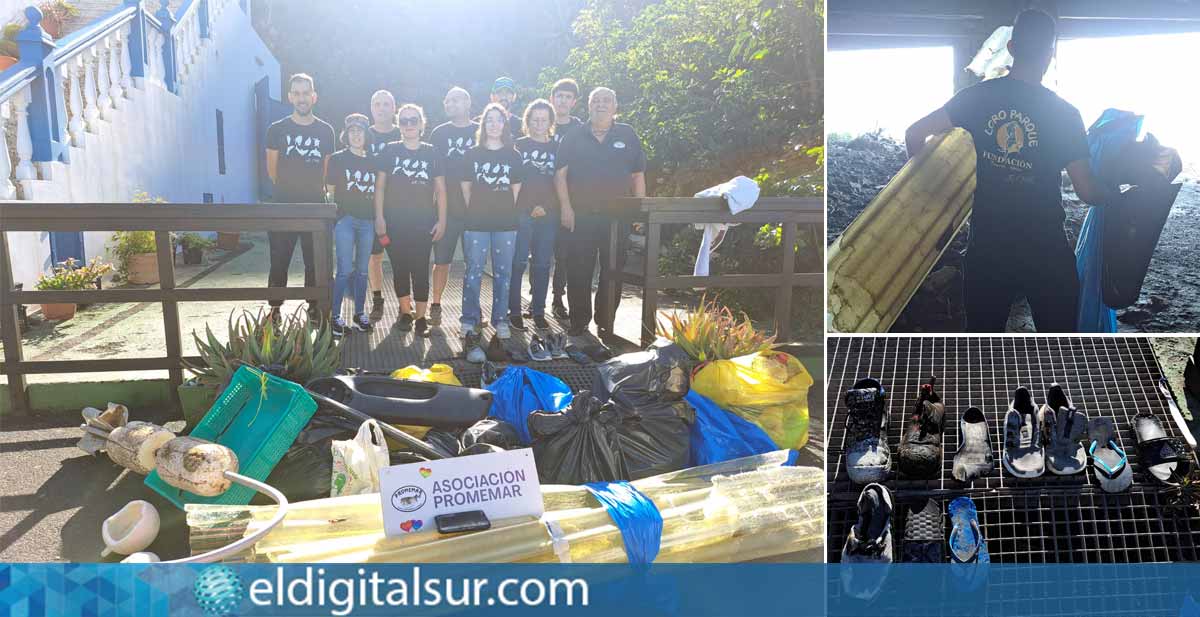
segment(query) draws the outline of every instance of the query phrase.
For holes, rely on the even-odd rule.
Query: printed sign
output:
[[[482,509],[490,520],[528,515],[539,516],[543,513],[543,502],[532,449],[515,450],[386,467],[380,471],[381,497],[385,535],[399,536],[415,532],[435,529],[434,516]]]

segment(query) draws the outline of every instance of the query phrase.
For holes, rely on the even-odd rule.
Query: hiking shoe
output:
[[[1031,394],[1028,389],[1022,386],[1015,390],[1005,422],[1005,446],[1002,458],[1003,467],[1016,478],[1032,478],[1041,476],[1044,472],[1045,460],[1038,411],[1033,402]]]
[[[368,332],[374,329],[367,314],[363,313],[359,313],[353,320],[352,324],[355,329],[361,332]]]
[[[945,408],[934,388],[936,377],[931,377],[929,381],[920,387],[920,392],[899,447],[897,455],[897,468],[907,477],[913,479],[934,479],[939,478],[942,464],[942,435],[944,428],[944,420]]]
[[[959,434],[960,444],[953,460],[952,474],[957,481],[969,483],[976,479],[989,475],[994,468],[994,457],[990,440],[990,434],[983,411],[976,407],[970,407],[959,418]]]
[[[344,320],[341,316],[338,316],[333,319],[331,328],[334,336],[342,336],[345,334],[346,324]]]
[[[483,361],[482,371],[480,379],[481,387],[486,388],[497,380],[503,372],[504,368],[491,361]]]
[[[840,576],[843,588],[847,595],[868,600],[874,597],[881,589],[886,572],[886,568],[855,568],[857,564],[890,565],[894,559],[894,545],[891,520],[893,509],[893,499],[887,488],[874,482],[864,488],[857,502],[857,520],[848,533],[841,555],[841,567]]]
[[[846,454],[847,473],[853,483],[866,484],[883,481],[887,477],[891,461],[891,455],[886,436],[886,391],[878,380],[870,377],[858,380],[852,388],[845,393],[844,400],[848,409],[846,441],[849,445]]]
[[[552,311],[553,316],[558,320],[568,320],[570,317],[568,309],[564,305],[561,297],[556,297],[553,302]]]
[[[902,505],[901,509],[904,519],[904,534],[901,547],[901,561],[908,563],[943,563],[945,559],[946,541],[944,531],[944,519],[940,503],[932,499],[926,499],[918,502]]]
[[[398,324],[399,331],[406,332],[411,331],[413,327],[414,317],[411,313],[405,313],[401,318]]]
[[[519,331],[525,331],[526,328],[523,317],[519,314],[512,314],[508,319],[509,325],[510,323],[512,329]]]
[[[559,333],[550,333],[546,339],[549,350],[553,359],[565,359],[569,357],[565,349],[567,345],[565,334]]]
[[[497,334],[497,336],[493,336],[489,342],[486,349],[486,358],[494,362],[505,362],[509,360],[509,356],[501,341],[501,337]]]
[[[532,360],[541,362],[551,360],[553,356],[548,349],[544,340],[539,335],[535,334],[531,336],[528,348],[528,353]]]
[[[442,305],[439,303],[430,304],[429,311],[429,325],[434,326],[440,326],[442,322]]]
[[[548,330],[550,326],[544,315],[534,315],[532,318],[534,322],[535,328],[541,330]]]
[[[1054,475],[1074,475],[1082,472],[1086,466],[1086,450],[1081,441],[1087,433],[1088,422],[1087,415],[1075,409],[1059,384],[1053,383],[1046,391],[1046,400],[1041,409],[1040,423],[1042,428],[1045,447],[1045,465]]]
[[[496,337],[507,340],[507,339],[511,338],[511,332],[508,323],[502,321],[497,323],[495,327]]]
[[[427,336],[429,328],[427,319],[424,316],[415,320],[414,324],[414,328],[417,335],[422,336]]]

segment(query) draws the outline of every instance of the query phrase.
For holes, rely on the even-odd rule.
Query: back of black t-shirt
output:
[[[558,211],[558,201],[554,186],[554,177],[556,169],[556,152],[559,145],[553,140],[539,142],[530,137],[524,137],[516,141],[515,147],[521,156],[524,167],[524,176],[521,190],[518,197],[518,208],[528,211],[537,206],[541,206],[549,213]]]
[[[398,127],[393,127],[390,131],[384,132],[380,132],[373,125],[368,128],[368,154],[374,155],[383,149],[384,146],[393,141],[399,141],[403,139],[401,131]]]
[[[972,243],[1013,240],[1031,235],[1062,237],[1064,217],[1061,189],[1061,172],[1071,162],[1089,158],[1087,138],[1079,112],[1051,91],[1040,85],[1006,77],[986,81],[958,92],[945,106],[952,123],[967,130],[973,138],[977,156],[976,186],[971,227]]]
[[[423,142],[415,149],[408,148],[404,142],[391,142],[374,157],[379,173],[387,175],[384,199],[385,216],[391,219],[401,218],[404,222],[430,228],[436,219],[436,207],[434,200],[436,178],[445,176],[443,158],[432,145]]]
[[[460,182],[462,177],[457,175],[461,162],[468,151],[475,146],[478,124],[473,122],[464,127],[457,127],[450,121],[437,126],[430,134],[429,141],[446,162],[447,206],[447,214],[460,219],[464,214],[464,205]]]
[[[314,116],[313,121],[307,125],[297,124],[290,115],[268,126],[266,144],[268,149],[278,151],[278,156],[274,200],[278,203],[320,203],[324,201],[324,160],[334,152],[336,141],[332,127],[327,123]]]
[[[523,182],[524,171],[521,157],[513,147],[490,150],[485,147],[478,146],[468,151],[463,162],[464,181],[471,182],[471,200],[465,216],[466,229],[472,231],[510,231],[517,229],[517,216],[516,201],[512,192],[512,186]]]

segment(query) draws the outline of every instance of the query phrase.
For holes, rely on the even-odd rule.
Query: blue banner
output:
[[[0,564],[0,616],[119,616],[154,617],[250,615],[605,615],[610,617],[739,615],[800,617],[814,615],[969,615],[973,616],[1114,615],[1200,617],[1200,564],[1063,565],[927,565],[859,566],[784,564],[658,565],[645,569],[614,565],[489,565],[467,564],[415,565],[292,565],[286,566],[219,564],[181,566],[130,564]]]

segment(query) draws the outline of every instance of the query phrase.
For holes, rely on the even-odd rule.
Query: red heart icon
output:
[[[411,532],[413,527],[413,520],[408,520],[401,523],[400,528],[405,532]]]

